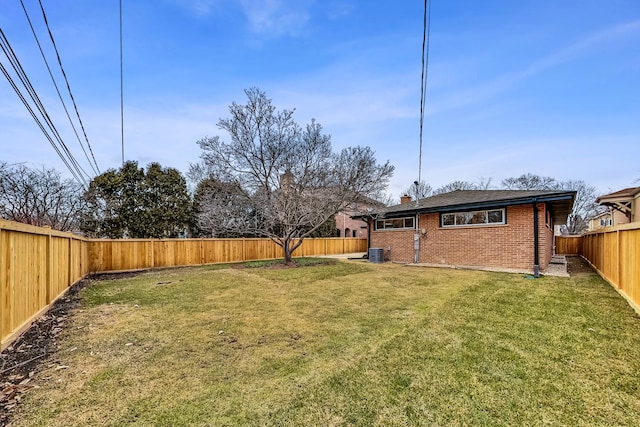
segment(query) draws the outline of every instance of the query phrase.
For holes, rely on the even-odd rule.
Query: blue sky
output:
[[[186,171],[190,162],[198,162],[198,138],[221,134],[215,125],[233,101],[245,102],[244,89],[256,86],[264,90],[278,108],[296,108],[296,119],[301,125],[315,118],[331,136],[334,149],[357,145],[371,145],[380,161],[388,160],[397,168],[388,193],[395,198],[418,177],[420,85],[423,1],[279,0],[124,0],[125,158],[145,164],[154,161]],[[543,0],[495,1],[441,0],[432,2],[430,61],[424,129],[422,177],[435,188],[455,180],[477,181],[490,178],[496,186],[504,178],[532,173],[564,180],[584,180],[604,193],[640,184],[640,12],[639,0]],[[118,1],[42,0],[95,156],[102,171],[121,164],[118,16]],[[63,136],[83,167],[88,164],[65,117],[18,0],[1,0],[0,25]],[[45,165],[66,170],[4,78],[0,75],[0,161]],[[51,50],[36,0],[24,0],[46,51]]]

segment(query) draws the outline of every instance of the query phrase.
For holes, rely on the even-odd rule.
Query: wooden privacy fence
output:
[[[599,274],[623,295],[635,310],[640,314],[640,223],[636,222],[607,228],[587,234],[582,237],[582,248],[581,255],[585,258],[595,267]]]
[[[269,239],[232,239],[104,240],[87,239],[73,234],[8,221],[0,220],[0,347],[4,349],[73,284],[89,273],[133,270],[160,267],[183,266],[256,260],[274,259],[282,257],[282,249]],[[294,252],[295,257],[366,252],[368,240],[356,238],[318,238],[304,240],[301,246]]]
[[[88,245],[86,240],[72,234],[6,221],[0,219],[0,346],[3,350],[9,343],[31,324],[32,320],[46,310],[52,302],[64,293],[70,285],[76,282],[89,272],[88,263]]]
[[[555,236],[555,253],[565,255],[580,255],[582,251],[582,236]]]
[[[178,239],[156,240],[142,239],[120,240],[89,240],[90,272],[123,271],[150,268],[209,264],[283,258],[282,249],[269,239],[246,238],[244,239]],[[367,240],[358,238],[316,238],[304,240],[301,246],[294,251],[294,256],[309,256],[363,252],[367,252]]]

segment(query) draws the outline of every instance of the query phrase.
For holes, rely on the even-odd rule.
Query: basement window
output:
[[[505,213],[505,209],[495,209],[493,210],[487,210],[464,212],[445,213],[441,214],[441,227],[446,228],[450,227],[469,226],[481,226],[506,224]]]
[[[415,229],[415,217],[406,217],[404,218],[398,218],[379,220],[375,220],[375,231],[381,230],[402,229]]]

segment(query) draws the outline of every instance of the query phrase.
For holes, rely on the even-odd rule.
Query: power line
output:
[[[421,84],[420,116],[419,153],[419,165],[418,182],[421,182],[422,157],[423,147],[423,132],[424,116],[426,101],[426,94],[428,71],[429,50],[430,40],[431,1],[425,0],[424,3],[423,30],[422,57]]]
[[[61,147],[58,147],[52,137],[37,116],[24,95],[4,66],[0,63],[2,71],[12,87],[62,160],[78,182],[86,187],[87,183],[84,176],[90,177],[82,168],[77,161],[62,139],[35,90],[15,53],[1,28],[0,31],[0,47],[9,61],[14,71],[44,120],[47,126]]]
[[[70,86],[68,79],[64,70],[60,56],[52,33],[50,28],[44,8],[41,0],[38,0],[39,2],[45,24],[48,32],[56,54],[57,59],[69,93],[71,99],[79,122],[90,152],[96,166],[99,172],[99,168],[96,161],[87,136],[84,126],[82,121],[73,95]]]
[[[96,175],[100,173],[95,157],[93,157],[93,165],[88,155],[82,142],[64,101],[50,67],[32,23],[25,6],[23,0],[20,0],[25,15],[35,39],[40,52],[52,81],[65,112],[84,154],[91,167]],[[90,144],[87,138],[86,142],[91,152]],[[86,132],[85,134],[85,140],[86,138]],[[78,118],[80,120],[79,115]]]
[[[45,121],[45,122],[66,154],[80,176],[84,175],[89,176],[80,166],[62,139],[35,90],[15,53],[3,31],[0,28],[0,41],[2,49],[20,80]],[[11,79],[10,83],[14,84]],[[17,88],[16,84],[13,88]]]
[[[123,93],[124,95],[123,84],[123,30],[122,7],[122,0],[119,0],[119,36],[120,46],[120,101],[121,135],[121,144],[122,160],[123,166],[125,161],[124,148],[124,100]]]
[[[61,152],[59,148],[48,133],[27,101],[2,63],[0,63],[0,69],[3,73],[16,93],[27,109],[41,130],[70,172],[79,183],[86,186],[86,181],[80,176],[77,173],[70,165],[68,161]]]

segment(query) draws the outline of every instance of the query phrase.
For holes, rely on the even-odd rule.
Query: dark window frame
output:
[[[506,208],[497,208],[495,209],[489,209],[470,211],[464,211],[441,213],[440,216],[440,228],[448,228],[446,229],[465,227],[481,227],[505,225],[507,224],[507,219]],[[501,220],[499,221],[491,221],[496,212],[500,212]]]
[[[383,219],[378,219],[374,221],[374,230],[376,231],[405,230],[416,229],[415,221],[415,217],[412,216],[410,217],[389,218]],[[410,223],[410,225],[406,224]]]

